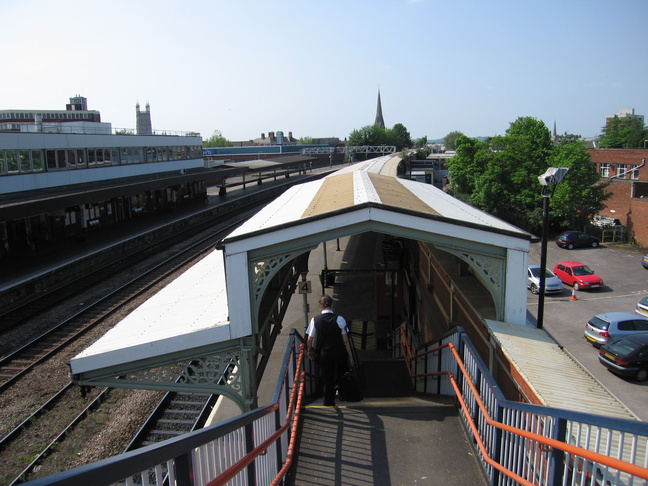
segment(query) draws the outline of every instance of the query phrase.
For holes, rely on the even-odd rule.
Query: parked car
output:
[[[640,315],[648,317],[648,296],[646,296],[639,301],[636,306],[635,312]]]
[[[539,265],[529,265],[528,270],[527,288],[533,293],[538,295],[540,286],[541,266]],[[545,293],[560,293],[563,289],[562,283],[551,270],[545,268]]]
[[[648,319],[638,317],[634,314],[627,312],[611,312],[594,316],[586,323],[584,337],[596,347],[606,344],[617,338],[640,333],[648,333]]]
[[[600,241],[598,238],[579,231],[566,231],[557,236],[556,242],[557,245],[562,248],[572,249],[576,247],[595,247],[599,246]]]
[[[573,286],[574,290],[587,289],[595,289],[603,287],[604,285],[602,278],[597,275],[586,265],[582,263],[574,261],[564,261],[558,263],[553,270],[554,274],[564,283]]]
[[[647,269],[648,269],[648,253],[644,255],[642,261],[642,266]]]
[[[621,376],[632,377],[638,381],[644,381],[648,380],[648,333],[642,333],[621,338],[601,347],[599,354],[599,362],[611,371]]]

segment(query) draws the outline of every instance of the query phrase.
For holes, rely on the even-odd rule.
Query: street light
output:
[[[546,271],[547,242],[548,238],[548,226],[549,200],[555,191],[556,186],[563,180],[569,169],[564,167],[558,168],[554,167],[550,167],[545,173],[537,178],[542,186],[543,208],[542,238],[541,245],[540,279],[539,286],[539,294],[537,318],[537,329],[543,328],[544,302]]]

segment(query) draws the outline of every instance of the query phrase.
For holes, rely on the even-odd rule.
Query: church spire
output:
[[[378,96],[377,107],[376,116],[375,120],[374,125],[379,127],[383,129],[385,128],[385,125],[382,112],[381,99],[380,95],[380,91],[378,91]]]

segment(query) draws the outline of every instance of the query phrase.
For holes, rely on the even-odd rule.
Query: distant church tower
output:
[[[146,111],[141,112],[139,103],[137,103],[136,108],[136,131],[138,135],[152,135],[152,129],[150,111],[150,106],[148,102],[146,105]]]
[[[381,99],[380,95],[380,91],[378,91],[378,96],[377,107],[376,116],[374,124],[374,126],[377,126],[383,129],[385,128],[385,125],[382,112]]]

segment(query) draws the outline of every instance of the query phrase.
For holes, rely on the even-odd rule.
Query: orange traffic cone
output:
[[[572,294],[569,300],[571,301],[575,301],[578,300],[576,296],[576,290],[574,289],[572,289]]]

